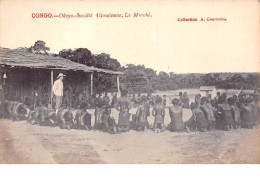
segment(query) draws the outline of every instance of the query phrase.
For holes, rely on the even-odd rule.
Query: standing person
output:
[[[178,105],[179,103],[179,99],[175,98],[174,98],[172,102],[173,106],[171,107],[169,107],[169,114],[171,119],[170,128],[171,131],[184,131],[184,124],[182,119],[183,117],[183,111],[182,107]]]
[[[163,96],[163,106],[166,107],[167,101],[165,93]]]
[[[219,97],[221,96],[219,91],[218,93],[217,91],[217,94],[215,98],[218,102]]]
[[[157,97],[156,99],[156,103],[154,107],[153,108],[152,115],[155,117],[154,122],[154,129],[156,133],[158,133],[165,129],[164,126],[164,118],[165,114],[164,105],[162,105],[162,99],[161,97]]]
[[[114,108],[114,106],[118,100],[116,91],[113,95],[111,105],[112,108]]]
[[[102,120],[101,118],[106,109],[107,106],[104,101],[104,93],[100,93],[98,98],[96,100],[95,115],[95,120],[94,129],[101,130],[102,128]]]
[[[233,99],[234,99],[236,105],[238,105],[239,104],[238,97],[237,95],[233,95]]]
[[[131,99],[132,104],[135,104],[136,100],[136,96],[135,93],[133,93]]]
[[[214,98],[211,102],[213,107],[216,108],[217,108],[217,107],[219,103],[220,92],[217,92],[216,98],[215,96]]]
[[[182,100],[183,96],[183,93],[181,92],[179,92],[179,96],[178,94],[180,100]]]
[[[196,96],[195,94],[195,103],[197,103],[198,107],[200,106],[201,102],[201,94],[197,94]]]
[[[119,111],[118,128],[118,130],[119,132],[124,131],[128,131],[129,129],[130,122],[129,121],[130,115],[129,111],[131,107],[131,103],[127,96],[127,92],[126,90],[122,90],[121,96],[117,102],[114,107]]]
[[[147,97],[147,101],[149,105],[149,106],[153,106],[154,105],[153,98],[153,97],[150,92],[149,94],[148,92]]]
[[[187,92],[184,92],[182,99],[183,104],[183,108],[189,108],[189,102],[190,100],[188,95]]]
[[[107,92],[105,92],[105,95],[103,99],[104,99],[104,102],[108,107],[110,103],[110,99]]]
[[[94,94],[96,95],[93,95],[91,102],[93,108],[94,108],[98,105],[99,101],[99,94]]]
[[[147,99],[146,96],[142,96],[141,99],[141,105],[138,106],[136,114],[137,120],[137,124],[138,130],[141,130],[146,131],[148,129],[149,125],[148,120],[147,122],[147,118],[148,114],[147,116],[148,110],[147,112],[148,106],[147,108],[146,103]]]
[[[212,102],[212,95],[210,94],[208,94],[207,98],[210,103]]]
[[[65,97],[64,95],[65,99],[65,104],[70,107],[72,106],[72,97],[71,99],[72,95],[71,97],[72,94],[68,88],[65,88],[64,93]]]
[[[63,93],[63,80],[66,75],[65,75],[61,73],[59,73],[59,74],[56,81],[54,83],[53,88],[53,92],[55,96],[56,100],[55,105],[56,116],[57,114],[59,109],[62,103]]]
[[[136,105],[140,105],[141,101],[141,93],[138,93],[136,100],[136,104],[135,102]]]

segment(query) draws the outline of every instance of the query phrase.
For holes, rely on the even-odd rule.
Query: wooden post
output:
[[[90,86],[91,90],[90,88],[90,94],[93,95],[93,71],[91,74],[91,78],[90,76],[91,80],[91,88]]]
[[[51,70],[51,98],[50,102],[51,108],[52,109],[53,93],[53,70]]]
[[[117,75],[117,85],[118,91],[118,95],[120,95],[120,84],[119,75]]]

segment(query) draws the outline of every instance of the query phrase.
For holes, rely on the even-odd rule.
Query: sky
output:
[[[58,53],[61,49],[88,48],[93,54],[108,53],[113,58],[117,59],[123,66],[127,64],[143,64],[147,67],[160,71],[180,73],[236,72],[259,72],[259,46],[260,42],[259,33],[259,4],[257,0],[229,0],[191,1],[183,0],[119,1],[115,0],[111,1],[71,1],[67,0],[55,1],[39,1],[25,0],[21,1],[13,0],[0,0],[0,46],[6,48],[29,47],[33,45],[35,41],[42,40],[46,42],[46,46],[50,48],[50,53]],[[79,14],[93,13],[94,18],[32,18],[32,13],[47,13],[58,14],[62,13],[71,14]],[[114,13],[131,14],[131,17],[115,18],[96,18],[95,13]],[[132,17],[135,12],[142,13],[150,13],[153,17],[140,17],[136,18]],[[215,18],[226,18],[228,21],[200,21],[201,18],[207,19],[208,17]],[[178,18],[197,18],[198,22],[188,22],[178,21]]]

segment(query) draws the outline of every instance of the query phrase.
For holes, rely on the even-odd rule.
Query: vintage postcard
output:
[[[83,0],[79,1],[63,0],[0,0],[0,164],[7,164],[127,164],[250,164],[260,164],[260,141],[259,102],[260,80],[259,53],[260,47],[259,0],[157,0],[123,1]]]

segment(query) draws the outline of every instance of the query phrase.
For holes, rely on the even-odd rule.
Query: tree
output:
[[[94,58],[90,51],[86,48],[79,48],[74,50],[68,49],[64,49],[59,52],[59,56],[70,60],[79,63],[84,64],[90,66],[95,66],[95,62],[96,63]]]
[[[202,76],[203,85],[210,86],[214,86],[215,84],[215,82],[213,76],[210,74],[204,74],[206,75]]]
[[[219,73],[197,74],[193,73],[189,74],[176,74],[172,72],[169,74],[165,72],[159,72],[159,74],[154,70],[150,68],[146,68],[144,65],[140,65],[128,64],[122,67],[121,66],[117,59],[111,58],[109,54],[103,53],[95,55],[91,53],[91,51],[86,48],[79,48],[74,50],[68,49],[64,49],[59,52],[58,56],[80,63],[90,66],[117,71],[121,71],[125,73],[121,77],[121,88],[126,89],[130,92],[134,93],[139,92],[152,92],[156,90],[160,90],[164,91],[169,90],[189,88],[198,88],[203,85],[212,86],[217,86],[217,88],[234,89],[246,88],[251,89],[259,89],[260,85],[260,74],[248,74],[246,78],[242,76],[243,74],[239,73],[235,74],[231,73]],[[117,91],[116,83],[115,85],[116,80],[115,76],[109,76],[106,74],[94,74],[94,82],[95,80],[94,90],[99,91]],[[34,46],[34,49],[38,50],[42,49],[47,51],[49,47],[45,47],[45,42],[37,41]]]
[[[158,87],[155,88],[159,90],[165,90],[163,91],[168,90],[174,89],[173,88],[173,87],[171,83],[171,80],[169,76],[166,72],[160,71],[162,72],[159,72],[157,80],[158,80]]]
[[[46,43],[44,41],[40,40],[39,40],[35,42],[34,46],[32,46],[27,50],[32,53],[49,54],[46,52],[50,50],[50,48],[45,46]]]
[[[247,83],[247,88],[250,89],[259,89],[259,77],[256,75],[250,74],[249,73],[245,79],[246,85]]]
[[[129,64],[122,68],[123,72],[124,70],[124,75],[122,75],[121,80],[121,88],[124,89],[129,90],[127,91],[135,93],[138,92],[152,92],[153,90],[152,84],[150,83],[147,75],[144,70],[145,70],[145,67],[142,65],[137,65]]]
[[[121,67],[120,63],[115,59],[111,58],[109,54],[104,53],[100,53],[102,54],[99,54],[95,56],[96,62],[96,67],[101,68],[113,70],[119,70]]]

